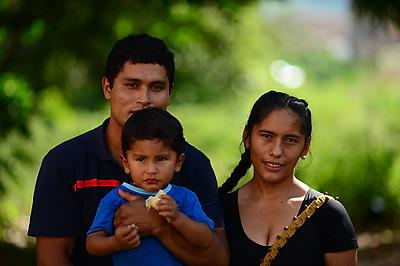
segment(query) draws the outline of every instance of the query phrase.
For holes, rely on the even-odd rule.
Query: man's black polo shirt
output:
[[[102,125],[94,129],[61,144],[50,150],[44,158],[38,175],[35,189],[28,233],[29,236],[49,236],[60,237],[71,236],[78,237],[74,258],[74,265],[112,265],[111,258],[89,256],[86,251],[85,245],[86,233],[91,224],[100,201],[111,189],[123,182],[128,180],[121,166],[112,157],[106,145],[104,133],[109,120],[107,119]],[[186,142],[185,147],[185,161],[180,173],[175,176],[172,183],[184,186],[194,191],[197,195],[205,212],[215,223],[217,227],[223,225],[221,212],[218,200],[218,193],[216,179],[209,160],[204,154]]]

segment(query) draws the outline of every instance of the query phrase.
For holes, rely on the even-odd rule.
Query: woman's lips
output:
[[[274,162],[264,162],[264,164],[269,171],[271,171],[275,172],[280,170],[284,165],[280,163]]]

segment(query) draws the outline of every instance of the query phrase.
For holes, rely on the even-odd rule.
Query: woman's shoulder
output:
[[[337,209],[345,209],[343,205],[339,200],[339,197],[331,195],[327,192],[325,192],[323,193],[311,188],[310,189],[307,193],[307,198],[310,204],[316,197],[319,197],[323,195],[326,197],[326,204],[324,204],[330,207],[330,208]]]
[[[329,195],[327,192],[323,193],[320,192],[314,189],[310,188],[306,195],[305,200],[305,204],[308,205],[317,197],[319,197],[323,195],[326,197],[326,201],[324,204],[324,208],[320,209],[322,210],[329,213],[329,215],[333,215],[331,214],[336,213],[339,215],[343,215],[347,216],[348,215],[346,210],[343,204],[340,202],[338,197],[334,197]]]
[[[342,203],[338,199],[328,195],[327,193],[321,193],[315,190],[310,189],[308,193],[308,198],[312,200],[313,197],[317,197],[323,195],[327,197],[326,201],[323,205],[317,212],[316,216],[318,221],[320,221],[325,241],[324,248],[325,252],[335,252],[353,249],[358,247],[356,233],[350,217],[347,211]]]

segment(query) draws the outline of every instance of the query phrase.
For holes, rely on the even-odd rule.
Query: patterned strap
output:
[[[260,265],[261,266],[269,266],[278,253],[281,248],[285,245],[287,241],[296,231],[299,228],[314,214],[316,210],[320,208],[330,197],[326,195],[321,195],[313,200],[309,206],[306,206],[306,208],[299,216],[295,216],[292,222],[289,226],[284,228],[284,230],[281,234],[277,236],[277,240],[274,243],[270,248],[267,253]]]

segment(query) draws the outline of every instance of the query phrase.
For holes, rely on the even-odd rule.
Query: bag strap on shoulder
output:
[[[310,205],[306,206],[306,209],[299,215],[294,217],[292,223],[287,227],[285,227],[283,232],[277,236],[277,240],[274,243],[269,249],[266,255],[260,265],[261,266],[270,266],[271,262],[276,256],[281,248],[285,245],[288,240],[296,231],[298,229],[315,213],[315,211],[319,209],[330,197],[326,195],[321,195],[314,198]]]

